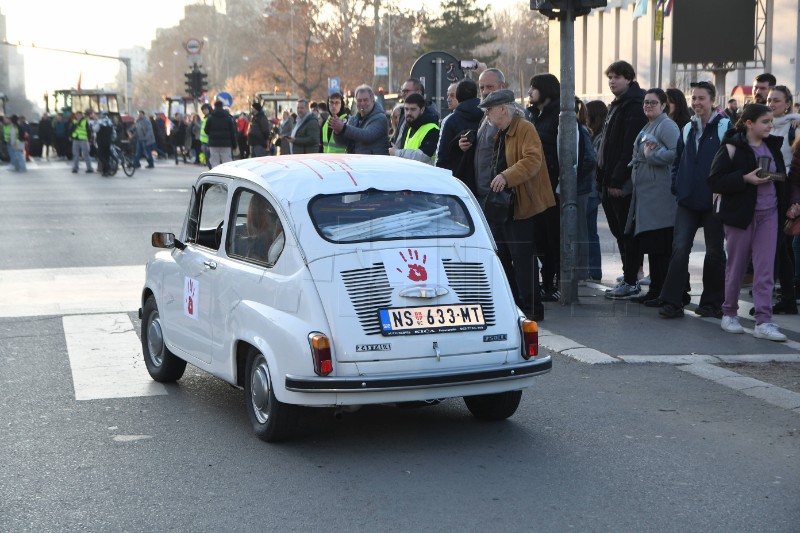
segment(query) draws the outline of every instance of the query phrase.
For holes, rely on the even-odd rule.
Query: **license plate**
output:
[[[481,304],[459,304],[455,305],[427,306],[379,309],[382,334],[386,336],[414,334],[425,334],[483,330],[487,329]]]

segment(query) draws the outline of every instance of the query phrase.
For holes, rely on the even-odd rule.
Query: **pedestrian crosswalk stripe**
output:
[[[0,293],[3,297],[0,301],[0,317],[17,317],[136,311],[140,305],[140,297],[145,277],[145,265],[135,266],[92,267],[45,269],[0,270]]]
[[[163,384],[153,381],[146,370],[142,354],[141,344],[129,315],[122,313],[108,314],[64,316],[62,320],[71,369],[76,400],[85,400],[165,395],[167,391]]]

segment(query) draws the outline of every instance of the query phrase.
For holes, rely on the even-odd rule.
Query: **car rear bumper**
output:
[[[552,367],[552,360],[549,355],[541,358],[512,365],[496,366],[479,370],[420,374],[397,374],[378,376],[360,376],[344,378],[328,377],[304,377],[287,375],[285,379],[285,387],[287,391],[310,393],[350,393],[407,390],[436,387],[458,386],[471,384],[518,380],[549,372]]]

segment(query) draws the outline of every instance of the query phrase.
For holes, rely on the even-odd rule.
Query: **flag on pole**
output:
[[[668,16],[670,15],[673,3],[673,0],[658,0],[656,7],[657,10],[663,6],[664,16]]]
[[[82,75],[82,71],[79,72],[79,77],[77,83],[77,90],[81,90],[81,83]]]
[[[633,19],[635,20],[647,14],[647,8],[648,0],[637,0],[636,3],[633,14]]]

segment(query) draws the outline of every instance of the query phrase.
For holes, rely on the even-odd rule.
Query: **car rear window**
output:
[[[344,243],[413,238],[466,237],[474,231],[474,224],[462,201],[454,196],[414,191],[383,191],[372,189],[363,192],[331,195],[321,195],[312,199],[309,204],[310,215],[317,231],[326,240],[338,243]]]

